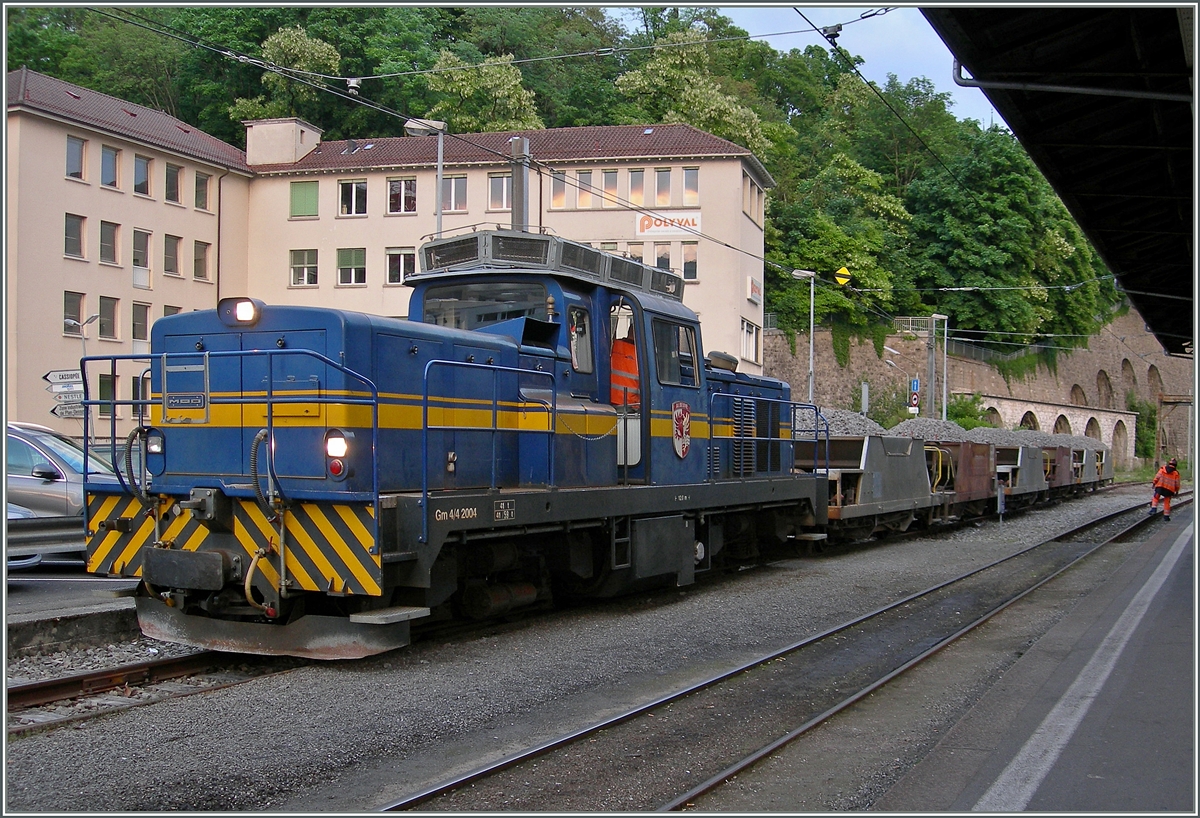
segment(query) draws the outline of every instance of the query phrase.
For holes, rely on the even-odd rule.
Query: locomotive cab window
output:
[[[529,317],[547,321],[546,303],[547,295],[545,285],[533,282],[519,282],[477,281],[471,283],[434,286],[426,290],[423,303],[423,319],[426,323],[469,330],[522,317]]]
[[[653,319],[652,325],[655,361],[659,383],[692,387],[697,385],[695,364],[696,352],[694,328],[676,323]]]
[[[592,341],[592,336],[589,313],[582,307],[573,306],[568,309],[568,325],[571,360],[573,369],[580,373],[590,373],[594,372]]]

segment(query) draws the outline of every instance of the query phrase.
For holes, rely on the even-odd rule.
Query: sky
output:
[[[882,8],[843,5],[816,8],[798,7],[816,26],[823,27],[838,23],[844,25],[836,43],[848,52],[865,60],[859,69],[867,79],[881,86],[885,84],[889,73],[895,73],[901,83],[922,76],[930,80],[938,92],[951,92],[954,103],[950,110],[957,119],[976,119],[985,129],[994,122],[1003,125],[1003,121],[980,89],[960,87],[953,82],[953,56],[917,7],[894,7],[886,13],[862,19],[864,13]],[[755,39],[762,40],[781,52],[818,45],[828,50],[828,42],[818,33],[814,32],[792,6],[727,6],[718,10]],[[783,36],[759,36],[798,31],[805,32]]]

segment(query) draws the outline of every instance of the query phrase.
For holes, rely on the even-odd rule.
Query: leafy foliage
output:
[[[402,135],[405,116],[445,119],[456,132],[596,124],[684,122],[751,149],[774,179],[765,224],[765,301],[789,336],[808,329],[808,282],[793,279],[791,270],[816,270],[813,315],[838,338],[880,337],[896,315],[948,314],[953,330],[973,330],[986,346],[1007,353],[1052,337],[1054,347],[1076,346],[1110,320],[1123,301],[1100,259],[1014,137],[1003,129],[953,117],[949,98],[924,77],[891,77],[881,86],[866,83],[855,71],[862,57],[813,45],[784,53],[748,36],[714,8],[307,6],[139,6],[117,9],[6,7],[8,69],[23,66],[168,112],[232,144],[244,144],[243,118],[296,115],[321,128],[329,139]],[[1054,367],[1053,349],[1001,363],[1005,378],[1021,377],[1038,366]],[[336,94],[262,70],[257,59],[316,73],[307,80]],[[149,30],[157,25],[209,46],[196,47]],[[358,80],[365,106],[345,97],[348,79]],[[842,266],[851,271],[850,285],[840,287],[831,276]]]
[[[992,425],[987,421],[980,393],[976,393],[972,395],[960,395],[952,396],[947,404],[946,411],[947,420],[954,422],[966,430],[982,427],[991,427]]]
[[[1134,456],[1142,458],[1152,458],[1157,456],[1157,406],[1151,402],[1139,400],[1135,392],[1131,391],[1126,394],[1126,410],[1137,413],[1137,418],[1134,445]]]

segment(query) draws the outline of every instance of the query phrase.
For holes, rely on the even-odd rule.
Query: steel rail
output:
[[[204,672],[220,664],[221,655],[213,651],[205,651],[184,656],[164,658],[129,664],[110,669],[91,671],[73,675],[7,686],[7,710],[9,714],[21,709],[115,689],[131,684],[149,684]]]
[[[397,811],[404,810],[565,746],[713,686],[864,623],[885,613],[896,609],[1056,541],[1104,523],[1111,519],[1145,507],[1144,502],[1101,517],[1044,541],[878,608],[870,612],[811,636],[680,690],[669,693],[624,712],[485,764],[383,806],[379,811]],[[914,660],[852,697],[856,701],[920,660]],[[851,703],[847,701],[815,718],[796,731],[796,736]],[[756,761],[768,753],[765,747],[753,755]],[[1155,518],[1146,516],[1131,527],[1143,525]],[[672,802],[659,810],[675,809]],[[723,772],[720,777],[722,781],[733,773]],[[692,790],[682,798],[695,797]]]
[[[1101,548],[1152,522],[1156,515],[1136,518],[1127,526],[1015,595],[1009,598],[911,659],[798,727],[733,764],[721,772],[657,809],[658,812],[676,811],[688,806],[694,799],[719,787],[731,778],[771,755],[794,740],[834,715],[864,698],[930,657],[1093,554]],[[1037,545],[1036,548],[1073,536],[1099,526],[1111,520],[1141,509],[1143,505],[1139,504],[1120,511],[1111,513]],[[1019,556],[1034,549],[1027,549],[1011,556]],[[1179,506],[1192,504],[1189,498]]]

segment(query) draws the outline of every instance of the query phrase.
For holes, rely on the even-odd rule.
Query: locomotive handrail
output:
[[[87,407],[100,406],[109,408],[109,446],[115,459],[117,448],[117,407],[128,406],[137,411],[137,423],[144,426],[146,408],[158,404],[166,405],[167,387],[164,376],[158,401],[146,395],[136,399],[120,399],[114,394],[111,399],[90,398],[87,363],[107,362],[115,383],[117,362],[124,360],[149,362],[143,372],[148,371],[157,363],[165,367],[167,361],[202,357],[206,360],[213,358],[234,358],[267,357],[266,397],[240,395],[223,397],[212,395],[206,384],[205,399],[207,404],[238,405],[265,402],[268,435],[274,438],[274,405],[285,403],[315,403],[325,405],[366,405],[372,407],[372,488],[370,496],[375,507],[375,519],[379,519],[379,484],[378,457],[373,455],[378,451],[379,422],[378,389],[371,379],[318,352],[305,349],[260,349],[256,350],[185,351],[84,357],[79,361],[84,390],[84,469],[86,475],[90,445],[89,425],[91,413]],[[284,356],[296,356],[314,359],[337,372],[358,382],[369,392],[369,396],[355,397],[348,395],[274,395],[274,358]],[[279,476],[275,473],[273,447],[268,447],[268,468],[276,481]],[[123,490],[130,491],[121,480]]]
[[[783,399],[742,395],[724,392],[715,392],[709,395],[708,416],[708,482],[715,482],[720,479],[716,472],[717,459],[714,455],[714,439],[741,442],[756,442],[778,443],[782,448],[786,445],[788,469],[793,468],[795,457],[795,441],[804,438],[797,437],[799,430],[797,420],[800,412],[812,412],[814,421],[811,431],[814,444],[813,471],[817,470],[818,450],[817,443],[823,430],[826,442],[825,453],[825,466],[828,471],[828,423],[815,405]],[[789,436],[780,437],[734,434],[727,436],[718,436],[714,434],[717,423],[714,404],[719,397],[732,401],[741,400],[752,404],[774,404],[787,407]],[[733,406],[731,403],[729,422],[736,427],[740,425],[738,419],[733,416]]]
[[[551,400],[549,404],[540,400],[532,401],[548,410],[547,430],[532,430],[548,435],[547,458],[547,471],[548,487],[554,487],[554,437],[557,418],[557,392],[554,388],[554,373],[498,365],[440,359],[427,361],[423,374],[422,431],[422,494],[420,503],[423,510],[421,543],[428,542],[429,514],[429,430],[487,431],[491,433],[492,456],[491,460],[490,489],[497,489],[497,434],[502,430],[498,427],[499,401],[497,393],[497,378],[500,372],[516,373],[518,392],[521,388],[520,377],[525,376],[549,379]],[[486,370],[492,373],[491,426],[431,425],[429,420],[430,398],[430,372],[436,367]],[[435,396],[443,399],[451,396]],[[520,433],[519,427],[513,431]]]

